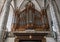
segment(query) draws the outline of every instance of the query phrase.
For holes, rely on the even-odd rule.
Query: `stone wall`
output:
[[[7,42],[14,42],[15,37],[9,37],[4,41]]]
[[[46,42],[57,42],[53,39],[55,38],[50,37],[46,37]]]

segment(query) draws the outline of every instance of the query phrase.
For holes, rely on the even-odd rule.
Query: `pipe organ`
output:
[[[20,42],[22,40],[31,40],[29,41],[34,40],[38,40],[41,42],[46,42],[46,39],[43,37],[45,36],[50,33],[46,31],[49,31],[49,24],[48,20],[47,13],[46,9],[41,9],[41,11],[37,11],[39,10],[35,9],[35,5],[30,1],[28,2],[27,3],[25,6],[25,10],[24,8],[22,11],[18,9],[16,9],[13,17],[14,17],[12,25],[12,31],[15,36],[16,36],[15,41],[16,42]],[[42,41],[40,41],[40,40],[41,40]]]
[[[15,12],[12,26],[12,31],[18,30],[17,31],[29,29],[39,30],[42,31],[49,30],[49,26],[47,14],[46,9],[42,9],[41,11],[36,10],[34,4],[32,2],[28,2],[26,5],[24,10],[20,11],[17,9]]]

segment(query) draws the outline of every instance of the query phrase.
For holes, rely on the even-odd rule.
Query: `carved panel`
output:
[[[42,42],[46,42],[46,39],[44,37],[38,36],[32,36],[32,38],[31,38],[28,36],[17,36],[19,37],[15,38],[15,42],[18,42],[22,40],[23,41],[24,40],[28,41],[29,40],[39,40],[37,41],[41,40]]]

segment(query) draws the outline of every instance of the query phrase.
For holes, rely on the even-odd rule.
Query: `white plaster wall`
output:
[[[7,38],[5,42],[14,42],[15,37],[14,39],[14,37],[10,37],[8,38]]]
[[[55,38],[50,37],[46,37],[46,42],[57,42],[53,39]]]

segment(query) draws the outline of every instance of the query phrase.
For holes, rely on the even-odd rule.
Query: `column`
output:
[[[8,19],[10,6],[11,0],[6,0],[6,3],[4,11],[4,15],[1,27],[2,31],[1,29],[1,35],[0,42],[2,42],[3,41],[2,36],[3,32],[6,28],[7,22]]]
[[[49,6],[50,8],[50,12],[53,24],[53,26],[52,27],[54,32],[52,33],[54,33],[53,36],[55,33],[56,32],[55,38],[56,36],[56,42],[58,42],[58,41],[59,29],[58,23],[56,15],[56,11],[53,3],[53,0],[50,0]]]

